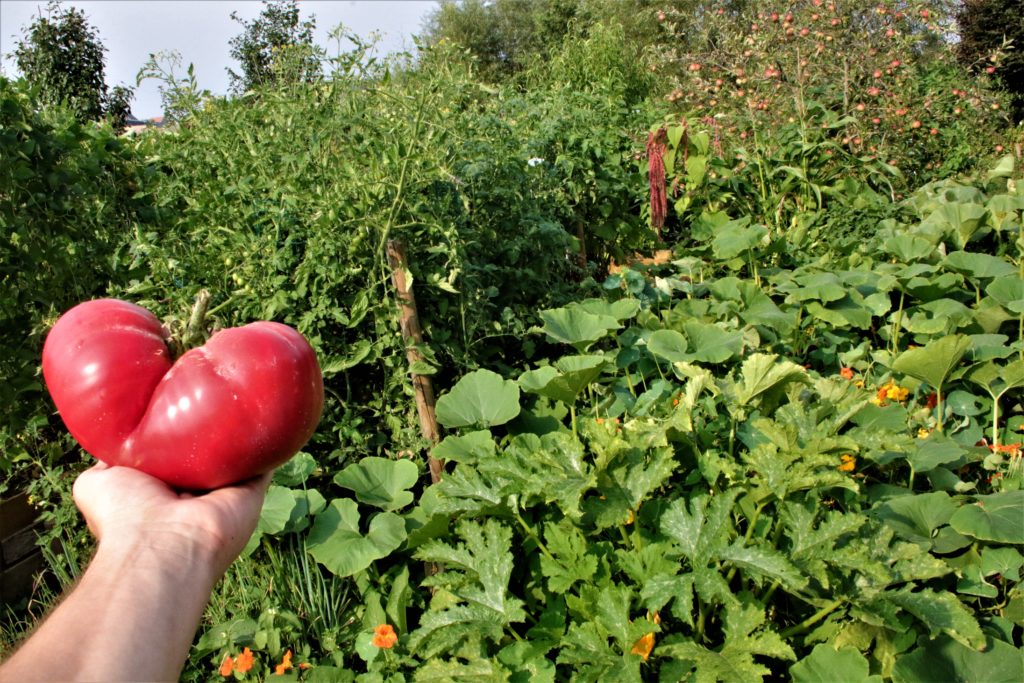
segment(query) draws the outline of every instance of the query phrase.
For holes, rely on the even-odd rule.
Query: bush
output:
[[[825,126],[829,138],[855,157],[882,160],[902,170],[902,187],[914,187],[933,179],[972,170],[978,161],[993,159],[1008,130],[1007,99],[989,88],[987,81],[971,78],[957,63],[945,37],[952,29],[952,21],[942,2],[922,3],[912,9],[892,0],[867,5],[855,0],[795,2],[789,11],[762,0],[737,9],[707,5],[702,15],[707,42],[694,48],[677,48],[666,53],[655,67],[670,91],[666,98],[681,112],[714,121],[723,145],[729,150],[747,145],[755,138],[765,141],[788,123],[806,130]],[[670,34],[690,24],[690,19],[669,11],[651,18]]]
[[[57,315],[81,300],[102,295],[118,277],[118,248],[136,226],[153,219],[153,208],[135,194],[145,184],[148,170],[138,157],[131,142],[117,137],[109,125],[80,124],[72,111],[59,108],[36,110],[37,93],[22,82],[0,78],[0,155],[6,160],[0,169],[0,263],[5,294],[0,300],[0,395],[3,419],[0,423],[0,492],[21,484],[30,476],[32,460],[51,465],[58,463],[69,443],[58,436],[64,429],[49,430],[52,411],[38,375],[43,336]]]

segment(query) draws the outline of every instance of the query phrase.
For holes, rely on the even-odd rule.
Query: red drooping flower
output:
[[[656,131],[649,133],[647,145],[648,165],[651,213],[651,225],[659,235],[667,214],[666,173],[664,162],[664,155],[666,150],[667,134],[665,128],[661,127]]]

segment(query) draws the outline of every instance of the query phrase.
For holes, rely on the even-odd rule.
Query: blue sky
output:
[[[242,31],[241,25],[229,18],[232,12],[247,20],[257,17],[263,7],[262,2],[237,0],[65,0],[63,4],[83,10],[106,48],[106,78],[108,85],[126,84],[134,87],[136,75],[151,53],[169,50],[180,51],[184,68],[192,62],[200,87],[218,94],[226,94],[228,86],[227,68],[239,69],[230,57],[229,39]],[[376,31],[383,35],[378,48],[382,54],[413,47],[412,37],[421,30],[425,16],[437,6],[435,0],[347,0],[321,1],[299,0],[302,19],[315,15],[317,23],[317,42],[331,52],[333,48],[326,34],[340,23],[363,38]],[[0,5],[0,51],[3,73],[11,77],[17,73],[13,60],[9,57],[21,35],[22,29],[30,24],[34,16],[46,8],[46,0],[1,0]],[[145,81],[137,90],[132,109],[136,117],[147,118],[160,115],[160,99],[155,81]]]

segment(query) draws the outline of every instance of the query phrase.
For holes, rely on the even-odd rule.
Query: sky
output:
[[[83,10],[107,51],[105,72],[108,87],[124,84],[134,87],[137,73],[152,53],[177,49],[181,56],[180,76],[191,62],[199,87],[221,95],[227,93],[229,84],[226,68],[240,69],[230,56],[229,40],[243,31],[243,27],[229,16],[235,11],[244,20],[256,19],[264,5],[256,0],[64,0],[63,5]],[[378,51],[380,55],[413,47],[412,37],[420,32],[425,18],[436,6],[435,0],[299,0],[301,20],[316,16],[316,42],[334,55],[336,45],[327,37],[331,29],[342,23],[356,35],[367,39],[373,31],[381,33]],[[31,24],[34,16],[45,11],[47,0],[0,0],[0,72],[10,77],[17,75],[17,68],[11,55],[22,36],[22,29]],[[157,81],[147,80],[135,89],[132,111],[136,117],[144,119],[162,115]]]

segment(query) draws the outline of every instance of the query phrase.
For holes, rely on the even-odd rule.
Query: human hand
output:
[[[74,500],[104,552],[137,556],[140,548],[181,559],[183,568],[197,561],[209,569],[214,580],[223,574],[245,545],[255,528],[270,479],[270,474],[198,495],[176,491],[154,477],[132,468],[112,467],[99,463],[77,477],[73,490]]]

